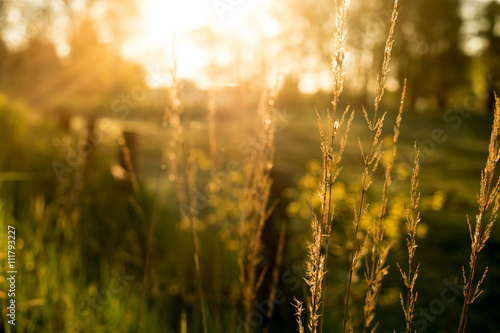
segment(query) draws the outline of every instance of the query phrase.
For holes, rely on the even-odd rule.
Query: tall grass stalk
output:
[[[320,325],[320,332],[322,329],[322,323],[317,321],[322,318],[324,291],[324,280],[326,272],[326,266],[327,248],[332,226],[334,211],[334,206],[331,201],[331,187],[336,180],[341,170],[340,164],[345,147],[350,126],[354,116],[354,112],[351,112],[349,117],[346,121],[345,117],[348,113],[350,108],[346,108],[340,120],[333,123],[329,121],[331,125],[329,138],[325,134],[321,119],[319,119],[319,126],[321,137],[321,147],[323,155],[323,176],[320,189],[321,209],[319,219],[317,214],[313,211],[311,223],[313,240],[307,244],[309,248],[305,281],[309,288],[310,297],[307,302],[307,308],[309,317],[307,326],[310,332],[315,333]],[[338,130],[343,124],[347,121],[345,132],[340,143],[339,150],[335,156],[333,143]],[[298,319],[301,317],[297,314]],[[328,112],[328,117],[331,117]]]
[[[483,291],[479,289],[489,268],[487,266],[481,278],[473,291],[473,285],[479,252],[484,248],[486,242],[490,236],[491,230],[496,220],[499,207],[500,197],[500,178],[494,182],[496,165],[500,157],[500,101],[495,94],[495,99],[494,120],[490,138],[488,154],[486,165],[481,174],[480,189],[477,199],[479,212],[476,216],[474,231],[473,231],[468,215],[467,220],[471,242],[471,252],[469,262],[469,266],[470,270],[467,279],[465,269],[466,268],[462,267],[464,282],[464,291],[463,289],[464,300],[459,324],[458,333],[466,332],[469,310],[470,306]]]
[[[207,113],[206,117],[207,125],[208,152],[210,167],[209,173],[210,181],[217,179],[217,151],[216,128],[217,103],[215,89],[212,85],[207,92]],[[219,332],[223,332],[221,303],[222,305],[222,295],[220,292],[222,283],[221,280],[221,262],[222,254],[221,243],[217,240],[213,243],[214,253],[214,258],[212,267],[214,272],[213,285],[214,290],[212,298],[208,300],[214,304],[211,308],[215,326]],[[218,236],[221,231],[221,223],[214,223],[214,234]]]
[[[331,125],[329,136],[325,135],[323,126],[318,114],[321,139],[321,147],[323,155],[323,175],[320,190],[321,209],[319,217],[314,211],[312,215],[311,225],[313,238],[312,242],[308,242],[308,257],[305,281],[309,288],[310,297],[307,303],[307,308],[309,317],[307,326],[310,332],[315,333],[319,327],[320,333],[322,330],[324,306],[323,300],[329,239],[331,234],[334,212],[335,208],[332,202],[331,188],[338,177],[342,168],[340,164],[347,140],[347,136],[354,116],[354,112],[350,112],[349,118],[345,119],[349,112],[349,108],[347,106],[340,120],[333,123],[329,121]],[[345,131],[339,146],[338,152],[335,155],[333,144],[339,129],[343,127],[345,121],[346,122]],[[328,112],[328,117],[331,117]]]
[[[192,149],[186,141],[184,127],[181,120],[181,116],[184,112],[180,87],[177,76],[177,63],[176,59],[175,48],[172,47],[173,53],[174,65],[172,71],[172,85],[169,90],[169,104],[165,111],[165,117],[164,121],[171,127],[172,132],[170,136],[168,156],[170,168],[170,174],[169,178],[175,180],[176,194],[181,213],[181,218],[188,223],[190,236],[193,249],[193,260],[195,275],[195,282],[200,308],[203,332],[208,333],[207,320],[207,314],[201,276],[200,260],[199,258],[200,248],[196,228],[198,222],[197,213],[197,208],[195,196],[195,182],[197,169],[194,160]],[[181,165],[182,173],[179,172],[179,162]]]
[[[146,223],[146,217],[144,211],[141,207],[143,203],[138,180],[132,160],[130,150],[123,135],[118,140],[124,159],[125,166],[127,171],[127,179],[131,184],[135,197],[130,197],[130,201],[143,222]],[[151,257],[153,238],[153,233],[156,223],[157,216],[158,202],[156,202],[149,226],[146,242],[146,251],[144,269],[142,281],[142,288],[140,296],[139,305],[137,314],[136,333],[140,332],[142,316],[143,299],[144,300],[147,287]],[[158,193],[159,179],[158,177],[156,186],[156,190]]]
[[[392,151],[392,155],[385,168],[385,179],[382,192],[382,199],[379,210],[377,221],[372,231],[372,236],[371,265],[366,256],[366,266],[365,279],[367,283],[367,289],[365,299],[363,332],[368,332],[375,315],[375,310],[377,303],[377,299],[380,287],[383,279],[388,273],[388,268],[385,264],[391,245],[384,246],[382,242],[384,239],[385,228],[383,222],[386,214],[387,200],[387,192],[391,182],[391,175],[397,151],[397,143],[399,136],[399,130],[401,122],[406,89],[406,80],[405,80],[401,97],[399,111],[394,128]]]
[[[303,305],[304,302],[300,302],[297,298],[294,297],[294,303],[291,304],[295,307],[295,314],[297,323],[298,331],[300,333],[304,333],[304,328],[302,320],[302,314],[304,310]]]
[[[275,114],[274,107],[274,94],[262,94],[257,113],[257,146],[253,157],[246,166],[246,183],[244,191],[244,198],[240,224],[240,235],[241,243],[238,261],[240,269],[240,280],[242,291],[242,297],[245,314],[245,321],[244,332],[250,332],[250,320],[257,292],[263,282],[267,268],[264,268],[259,274],[258,267],[262,260],[262,232],[266,221],[272,210],[268,205],[271,189],[272,181],[270,173],[273,166],[275,148],[274,141]]]
[[[343,90],[344,78],[345,38],[345,27],[346,17],[349,0],[343,0],[339,7],[335,1],[336,21],[336,29],[333,41],[332,65],[333,83],[332,112],[327,110],[328,133],[325,134],[323,123],[317,110],[318,123],[321,139],[321,148],[323,160],[322,175],[320,186],[320,194],[321,205],[319,216],[313,211],[311,222],[313,241],[308,244],[308,257],[305,281],[309,288],[310,295],[307,300],[308,320],[307,326],[310,332],[316,332],[319,324],[319,331],[322,332],[324,312],[324,302],[323,304],[328,249],[334,213],[334,208],[332,204],[332,186],[341,171],[340,163],[345,146],[350,125],[354,115],[353,111],[348,119],[346,129],[337,154],[334,153],[334,145],[336,134],[343,124],[349,110],[348,106],[344,111],[340,121],[337,121],[337,111],[339,99]],[[299,332],[304,332],[301,316],[303,310],[303,303],[295,299],[296,314]]]
[[[352,242],[352,249],[347,287],[344,315],[343,328],[343,332],[345,333],[347,328],[347,320],[349,312],[349,305],[353,274],[356,266],[363,252],[368,239],[367,234],[358,248],[357,239],[360,223],[367,212],[368,206],[365,202],[365,196],[372,183],[372,175],[377,168],[381,157],[381,145],[380,138],[385,117],[385,112],[382,116],[378,117],[379,106],[385,91],[385,83],[389,67],[392,50],[394,28],[398,14],[397,9],[398,1],[395,0],[391,20],[389,33],[385,45],[381,74],[377,79],[376,91],[374,105],[373,119],[371,121],[366,111],[363,107],[363,113],[371,133],[368,150],[365,155],[360,139],[359,142],[361,153],[364,163],[364,169],[362,177],[362,188],[358,207],[354,207],[354,232]]]
[[[335,4],[336,19],[335,21],[336,29],[333,40],[334,46],[332,56],[333,89],[332,108],[332,115],[327,111],[327,116],[329,125],[330,141],[324,136],[321,120],[318,113],[321,138],[321,145],[323,156],[323,173],[321,203],[321,222],[322,226],[320,229],[324,230],[325,246],[324,265],[322,270],[326,270],[328,258],[329,244],[334,210],[332,206],[332,186],[339,174],[341,169],[339,165],[345,145],[350,125],[354,112],[351,113],[343,142],[341,144],[336,160],[334,160],[333,147],[336,133],[340,125],[336,120],[337,112],[337,106],[344,87],[344,77],[345,41],[346,37],[345,28],[347,11],[349,6],[349,0],[343,0],[339,7],[336,1]],[[320,333],[323,331],[324,308],[324,302],[320,300],[321,304],[319,329]],[[324,299],[324,294],[326,279],[324,274],[319,272],[318,277],[321,277],[321,298]],[[341,120],[341,124],[348,109],[346,108]]]
[[[334,144],[336,135],[343,125],[350,108],[346,108],[341,117],[340,121],[337,121],[337,111],[339,99],[343,91],[344,79],[345,41],[346,36],[345,25],[349,0],[342,0],[339,7],[335,1],[336,22],[336,29],[333,40],[332,66],[333,82],[332,113],[327,109],[327,132],[326,134],[320,114],[316,111],[321,140],[322,162],[322,177],[320,183],[320,191],[319,196],[321,201],[319,215],[313,211],[311,221],[312,235],[313,241],[308,243],[308,255],[305,281],[308,287],[307,308],[308,315],[307,326],[310,333],[316,333],[318,329],[322,333],[324,312],[324,291],[328,249],[334,213],[334,206],[332,202],[332,186],[342,170],[340,164],[350,126],[354,116],[354,112],[350,113],[343,137],[340,143],[337,153],[334,152]],[[302,321],[303,306],[304,302],[294,299],[299,333],[304,333],[304,327]]]
[[[419,263],[413,271],[413,260],[416,252],[417,246],[415,238],[416,236],[417,226],[420,221],[420,212],[418,211],[418,207],[420,199],[420,192],[418,192],[419,178],[419,155],[420,151],[415,144],[414,148],[415,150],[413,174],[411,180],[410,200],[411,206],[406,208],[405,207],[406,226],[408,237],[406,240],[408,255],[408,268],[407,272],[403,272],[403,269],[397,264],[406,288],[406,302],[404,299],[402,293],[400,293],[400,299],[405,318],[405,325],[406,333],[412,333],[411,324],[415,306],[418,296],[418,292],[414,292],[414,288],[419,271]]]

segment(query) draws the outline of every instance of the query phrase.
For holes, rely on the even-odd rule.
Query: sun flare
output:
[[[164,70],[172,65],[172,48],[175,39],[175,48],[178,65],[178,74],[183,77],[194,78],[205,64],[205,58],[202,49],[185,36],[196,29],[208,24],[210,12],[208,2],[200,0],[186,0],[180,1],[166,0],[142,0],[139,4],[139,25],[134,37],[124,46],[124,53],[132,58],[137,59],[147,67],[149,72],[156,72],[151,76],[166,77]],[[147,81],[150,85],[155,86],[169,84],[154,78]]]
[[[260,48],[262,38],[276,35],[279,30],[279,26],[276,20],[272,19],[268,11],[268,0],[257,0],[253,2],[234,4],[222,17],[214,6],[215,2],[200,0],[140,0],[139,5],[139,23],[133,38],[126,43],[123,49],[125,55],[133,59],[137,59],[147,67],[152,68],[172,68],[172,46],[175,46],[175,50],[179,76],[193,80],[202,86],[210,83],[204,75],[210,59],[225,63],[227,59],[233,59],[234,55],[228,56],[228,52],[234,51],[227,48],[213,48],[207,49],[207,45],[201,45],[195,36],[197,30],[206,27],[220,39],[233,45],[243,45],[247,48]],[[149,82],[153,86],[168,85],[168,82]]]
[[[143,0],[142,13],[142,19],[143,37],[147,41],[153,44],[170,43],[173,35],[181,35],[195,29],[207,24],[209,11],[207,11],[206,1],[198,0],[191,0],[175,1],[169,0],[165,1],[159,0]]]

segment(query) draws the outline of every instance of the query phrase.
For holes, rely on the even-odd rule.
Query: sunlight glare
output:
[[[192,78],[196,75],[196,71],[204,65],[206,61],[202,50],[189,40],[186,35],[208,23],[210,11],[207,2],[202,0],[184,0],[180,1],[168,0],[143,0],[139,3],[140,13],[140,21],[139,28],[134,37],[125,44],[123,51],[126,56],[137,59],[147,67],[162,68],[172,68],[172,47],[175,38],[176,53],[178,65],[178,72],[179,76]],[[164,80],[147,80],[151,85],[155,86],[169,84]],[[164,72],[162,76],[169,76]]]
[[[184,0],[180,1],[166,0],[143,0],[142,26],[144,30],[143,34],[146,42],[154,44],[171,42],[172,36],[189,32],[206,24],[208,20],[208,9],[206,5],[206,1],[198,0]]]
[[[172,48],[174,44],[178,67],[178,73],[179,77],[190,79],[201,85],[207,84],[205,75],[207,66],[211,59],[222,66],[235,60],[232,47],[223,47],[207,50],[207,45],[200,45],[196,38],[197,31],[207,27],[223,40],[229,41],[233,45],[238,45],[247,48],[261,48],[262,38],[269,38],[276,35],[280,29],[280,24],[267,13],[269,0],[259,0],[234,6],[224,19],[220,18],[213,6],[213,2],[204,0],[139,0],[140,21],[134,37],[128,40],[122,50],[125,56],[136,59],[148,68],[172,68],[173,61]],[[168,81],[148,80],[151,86],[168,85]],[[165,71],[161,75],[166,78],[169,74]]]

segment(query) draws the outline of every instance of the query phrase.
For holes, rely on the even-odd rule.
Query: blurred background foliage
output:
[[[17,328],[6,325],[6,275],[0,276],[1,332],[135,332],[140,313],[143,332],[201,332],[188,225],[179,215],[175,179],[162,158],[172,152],[166,137],[164,112],[169,100],[173,62],[169,42],[163,50],[144,50],[151,56],[163,57],[167,62],[127,56],[124,48],[139,28],[141,0],[106,0],[0,1],[0,201],[1,271],[5,273],[7,224],[17,226]],[[288,226],[277,288],[282,294],[270,322],[259,309],[262,321],[254,331],[282,332],[296,330],[291,303],[294,296],[304,300],[303,271],[310,231],[311,210],[319,205],[316,195],[321,172],[319,137],[315,108],[322,112],[331,105],[331,50],[334,14],[332,1],[281,0],[271,6],[243,4],[232,8],[227,21],[222,20],[215,8],[209,7],[212,22],[180,33],[178,39],[197,45],[204,52],[178,53],[179,66],[189,66],[193,56],[207,60],[194,77],[181,77],[184,112],[181,118],[190,145],[195,148],[192,162],[196,167],[197,228],[201,249],[201,267],[211,332],[239,332],[243,310],[237,258],[240,247],[239,229],[245,186],[245,169],[257,149],[254,126],[260,93],[280,74],[284,76],[276,99],[276,145],[271,202],[278,202],[263,229],[263,258],[258,271],[267,270],[256,301],[266,301],[271,284],[282,221]],[[419,292],[418,308],[428,308],[455,275],[461,280],[461,265],[467,264],[469,249],[466,215],[474,216],[481,169],[486,159],[494,92],[500,87],[500,3],[496,1],[450,0],[401,1],[392,62],[383,106],[389,120],[395,119],[404,77],[408,83],[400,142],[388,204],[387,237],[394,245],[389,256],[390,272],[385,280],[376,319],[379,332],[401,331],[404,323],[398,295],[403,285],[395,264],[405,262],[404,208],[408,201],[413,141],[421,148],[422,221],[417,231],[419,248],[415,259],[422,264],[416,288]],[[370,109],[392,8],[390,0],[352,0],[348,18],[346,88],[341,103],[351,105],[357,112],[344,158],[345,167],[332,193],[337,203],[326,289],[325,332],[338,332],[343,315],[343,301],[348,265],[353,201],[360,188],[362,164],[356,137],[366,142],[367,129],[360,111],[363,105]],[[496,227],[479,261],[481,267],[490,266],[483,295],[474,303],[470,316],[470,332],[500,332],[497,310],[500,306],[500,230]],[[461,301],[459,297],[426,323],[428,332],[453,332],[458,324]],[[364,296],[363,267],[356,272],[352,317],[358,325]],[[216,156],[210,153],[207,117],[210,92],[214,93],[217,112],[215,116]],[[377,214],[377,191],[367,193],[373,203],[367,217]],[[245,31],[232,28],[231,24],[241,19],[250,22]],[[151,220],[158,219],[152,241],[147,240]],[[393,130],[387,125],[384,143],[390,146]],[[374,188],[382,186],[383,172],[378,173]],[[266,30],[263,17],[279,28]],[[146,265],[148,245],[152,246],[149,269]],[[123,288],[111,288],[118,278]],[[138,309],[144,289],[143,309]]]

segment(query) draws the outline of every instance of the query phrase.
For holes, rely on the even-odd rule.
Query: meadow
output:
[[[178,76],[174,65],[168,87],[148,88],[136,83],[117,99],[107,98],[92,112],[81,111],[67,118],[55,108],[41,112],[21,98],[0,92],[0,245],[0,303],[2,314],[1,332],[184,332],[457,332],[500,332],[498,314],[500,294],[500,231],[495,223],[500,197],[495,166],[499,158],[500,102],[487,109],[487,96],[475,97],[476,104],[460,103],[432,112],[422,112],[405,100],[407,80],[399,82],[399,89],[386,89],[395,37],[393,28],[399,24],[397,1],[385,24],[385,34],[377,73],[365,104],[344,86],[344,78],[349,76],[345,41],[348,1],[338,1],[332,40],[332,91],[306,94],[278,85],[267,89],[253,85],[198,88]],[[16,267],[15,291],[11,296],[11,272]],[[15,266],[11,265],[9,244],[14,244]],[[8,231],[15,227],[15,243],[8,242]],[[86,102],[71,100],[80,111]],[[15,317],[9,307],[15,299]]]

